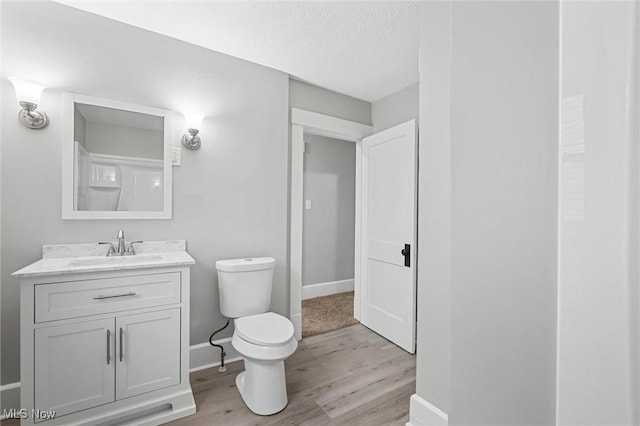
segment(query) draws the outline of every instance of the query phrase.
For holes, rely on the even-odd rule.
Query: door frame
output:
[[[290,319],[293,324],[296,339],[301,341],[302,335],[302,266],[304,197],[303,188],[304,158],[304,133],[334,138],[355,143],[356,149],[355,225],[354,304],[354,317],[359,320],[360,316],[360,242],[361,230],[360,225],[361,207],[361,167],[362,155],[361,142],[362,138],[373,134],[373,127],[363,124],[297,108],[291,108],[290,122],[291,130],[290,212],[290,239],[289,268],[290,293],[289,314]]]

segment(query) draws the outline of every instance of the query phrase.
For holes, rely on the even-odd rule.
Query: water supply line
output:
[[[212,333],[209,339],[209,342],[211,345],[220,349],[220,367],[218,368],[218,372],[226,372],[226,368],[224,362],[224,358],[226,354],[223,347],[224,346],[214,343],[213,339],[216,334],[222,331],[226,328],[228,327],[230,321],[228,318],[227,321],[225,325],[221,328],[217,330]]]

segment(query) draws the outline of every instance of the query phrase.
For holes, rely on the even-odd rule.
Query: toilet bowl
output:
[[[236,377],[236,385],[243,400],[249,409],[258,415],[268,415],[276,413],[285,408],[288,401],[287,397],[284,360],[294,353],[297,347],[292,324],[288,319],[272,312],[260,314],[235,319],[235,329],[232,339],[232,345],[244,359],[245,370]]]
[[[234,333],[232,337],[232,345],[244,359],[245,370],[236,377],[236,386],[244,402],[251,411],[260,415],[272,415],[284,409],[288,401],[287,396],[284,360],[294,353],[297,347],[293,326],[289,319],[269,311],[271,294],[273,271],[275,260],[269,257],[263,258],[251,258],[217,261],[220,311],[225,317],[234,319]]]

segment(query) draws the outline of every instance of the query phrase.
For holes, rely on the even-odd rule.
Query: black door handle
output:
[[[405,248],[401,250],[401,253],[404,257],[404,266],[406,267],[410,267],[410,244],[405,244],[404,247]]]

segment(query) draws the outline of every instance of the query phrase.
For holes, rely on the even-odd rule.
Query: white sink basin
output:
[[[162,261],[163,257],[159,255],[133,255],[129,256],[120,256],[100,257],[80,258],[69,261],[69,266],[73,267],[88,266],[120,265],[127,264],[131,264]]]

